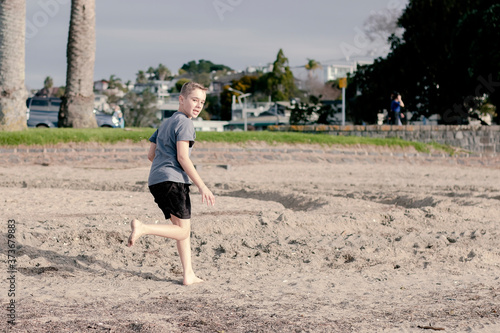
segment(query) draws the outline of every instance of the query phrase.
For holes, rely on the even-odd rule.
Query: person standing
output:
[[[152,162],[148,182],[149,188],[156,202],[167,220],[171,220],[172,224],[145,224],[136,219],[131,221],[131,232],[127,246],[133,246],[142,235],[154,235],[177,240],[177,247],[183,270],[183,285],[189,285],[203,281],[193,271],[191,259],[190,234],[191,205],[189,193],[189,186],[193,183],[197,186],[201,196],[202,202],[214,206],[215,198],[213,194],[204,183],[195,168],[190,158],[190,153],[195,141],[196,135],[192,119],[198,117],[205,103],[207,88],[195,82],[188,82],[183,85],[179,98],[179,110],[163,122],[158,129],[149,140],[151,142],[148,157]]]
[[[392,124],[397,125],[402,125],[401,117],[402,118],[404,118],[404,114],[401,111],[401,107],[404,107],[404,104],[402,100],[401,96],[398,92],[394,92],[392,95],[391,108],[391,115],[393,118],[392,120]]]

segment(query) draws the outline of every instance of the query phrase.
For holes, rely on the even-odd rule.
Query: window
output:
[[[170,117],[176,112],[178,111],[175,110],[163,110],[163,119],[169,118]]]
[[[38,100],[34,99],[31,101],[31,105],[32,107],[35,106],[43,106],[48,107],[49,105],[49,104],[48,100]]]

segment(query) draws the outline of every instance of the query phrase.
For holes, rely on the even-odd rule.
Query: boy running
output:
[[[202,203],[215,205],[215,197],[202,180],[195,168],[190,158],[191,149],[194,144],[196,136],[192,119],[198,117],[204,105],[206,98],[206,87],[194,82],[188,82],[183,85],[179,98],[179,110],[173,115],[162,123],[159,128],[150,139],[151,144],[148,157],[153,162],[151,168],[148,181],[149,189],[166,219],[171,219],[172,225],[166,224],[159,225],[153,224],[144,224],[135,218],[131,223],[131,232],[128,242],[128,246],[132,246],[142,235],[154,235],[177,240],[177,247],[183,269],[183,285],[189,285],[203,281],[195,275],[191,264],[190,230],[191,206],[189,194],[189,186],[193,183],[197,186],[202,198]]]

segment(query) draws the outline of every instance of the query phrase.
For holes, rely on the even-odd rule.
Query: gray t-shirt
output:
[[[148,141],[156,142],[155,156],[150,171],[148,182],[149,186],[163,182],[168,181],[180,183],[191,184],[188,176],[182,168],[177,159],[177,141],[189,141],[189,156],[191,153],[192,147],[195,141],[196,135],[192,120],[183,113],[178,111],[169,118],[162,122],[159,128],[151,137]]]

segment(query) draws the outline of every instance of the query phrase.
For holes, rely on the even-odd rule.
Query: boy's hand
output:
[[[202,197],[202,203],[207,203],[207,205],[211,205],[214,206],[215,204],[215,197],[211,191],[209,190],[207,186],[204,186],[199,188],[199,191]]]

